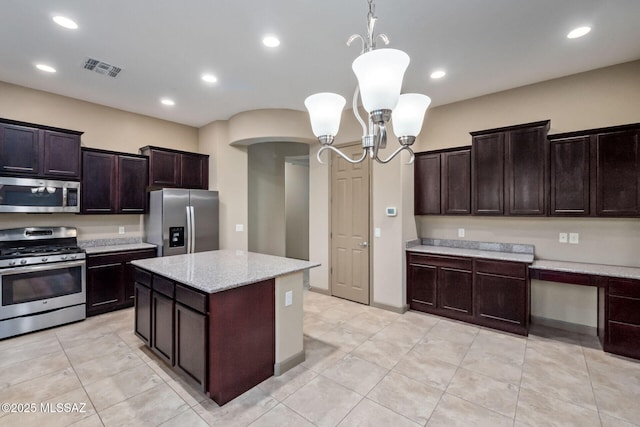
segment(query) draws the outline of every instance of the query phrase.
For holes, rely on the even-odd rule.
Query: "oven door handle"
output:
[[[30,272],[34,272],[48,270],[60,269],[72,267],[81,267],[85,265],[86,261],[84,259],[79,261],[64,262],[56,263],[44,264],[30,265],[18,266],[11,268],[0,269],[0,276],[15,274],[21,274]]]

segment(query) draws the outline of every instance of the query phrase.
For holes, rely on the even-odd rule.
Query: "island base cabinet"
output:
[[[175,367],[185,375],[196,383],[202,391],[206,391],[206,378],[207,334],[208,330],[207,325],[207,316],[197,312],[176,302],[175,307]]]
[[[173,366],[174,362],[174,303],[172,299],[154,291],[152,295],[151,303],[152,309],[152,334],[151,347],[154,352],[169,365]]]
[[[217,404],[223,405],[273,375],[275,360],[275,280],[271,279],[209,295],[210,322],[209,327],[209,383],[208,388],[210,396]]]
[[[135,327],[134,325],[135,334],[148,346],[150,346],[151,340],[151,289],[136,281],[134,290],[135,292]]]

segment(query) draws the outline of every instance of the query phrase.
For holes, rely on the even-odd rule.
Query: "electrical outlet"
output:
[[[572,244],[579,244],[579,233],[569,233],[569,243]]]
[[[118,232],[120,233],[118,234],[125,234],[125,227],[123,226],[119,226]]]
[[[465,229],[463,228],[458,228],[458,237],[465,237]]]
[[[240,232],[244,231],[244,225],[242,224],[236,224],[235,228],[236,232]]]
[[[374,233],[375,237],[381,237],[381,229],[377,227],[374,229]]]
[[[566,233],[559,233],[559,240],[557,240],[561,243],[567,243],[568,241],[568,234]]]
[[[292,292],[291,290],[285,292],[285,306],[291,306],[293,302],[292,301]]]

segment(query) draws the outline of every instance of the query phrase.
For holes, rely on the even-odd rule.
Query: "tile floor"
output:
[[[281,376],[271,378],[221,408],[185,383],[145,348],[132,331],[133,313],[131,309],[95,317],[79,323],[0,341],[0,402],[36,403],[36,413],[0,413],[0,426],[206,426],[467,426],[640,426],[640,363],[604,353],[594,337],[579,336],[550,329],[535,329],[527,339],[414,312],[401,315],[310,292],[305,292],[305,362]],[[82,411],[41,412],[40,403],[86,403]]]

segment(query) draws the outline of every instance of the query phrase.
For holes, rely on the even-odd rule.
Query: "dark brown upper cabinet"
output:
[[[460,148],[419,153],[416,156],[414,175],[414,214],[419,215],[439,214],[446,215],[455,215],[470,214],[470,147],[462,147]]]
[[[80,179],[80,137],[82,132],[67,130],[8,120],[0,119],[0,174],[8,176],[16,176],[76,180]]]
[[[610,129],[593,135],[591,144],[592,164],[595,163],[595,177],[592,175],[592,184],[595,180],[595,211],[597,216],[636,217],[640,215],[640,156],[639,143],[640,127],[629,129]]]
[[[476,132],[472,132],[472,201],[473,213],[477,215],[514,215],[533,216],[546,215],[548,152],[547,134],[549,127],[549,120]]]
[[[149,156],[149,184],[152,189],[170,187],[200,189],[208,190],[208,166],[209,156],[201,154],[150,146],[140,148],[140,154]]]
[[[550,174],[550,216],[640,217],[640,124],[627,125],[579,131],[553,135],[549,136],[551,157]]]
[[[82,148],[82,164],[83,168],[82,183],[81,212],[85,214],[144,214],[147,210],[147,196],[146,191],[148,175],[148,158],[145,156],[101,150]]]
[[[590,171],[590,138],[586,136],[579,136],[565,138],[549,137],[550,143],[550,216],[586,216],[590,214],[590,185],[589,181]]]

